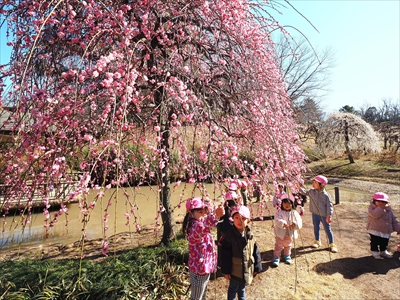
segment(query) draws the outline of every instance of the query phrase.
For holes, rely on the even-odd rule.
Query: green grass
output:
[[[107,299],[175,299],[185,294],[189,285],[187,281],[187,271],[185,262],[188,258],[186,241],[181,237],[172,242],[167,246],[146,247],[129,250],[115,257],[111,257],[98,261],[84,260],[22,260],[8,261],[0,263],[1,272],[0,283],[0,299],[94,299],[98,300]]]

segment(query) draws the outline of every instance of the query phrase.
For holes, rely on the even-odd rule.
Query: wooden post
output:
[[[335,195],[335,205],[339,204],[340,203],[339,188],[340,187],[334,187]]]

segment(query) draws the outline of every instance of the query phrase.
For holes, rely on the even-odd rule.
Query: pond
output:
[[[108,230],[105,232],[106,236],[117,234],[123,232],[136,231],[136,227],[132,219],[128,222],[124,213],[130,210],[130,206],[127,205],[125,200],[124,191],[129,195],[138,208],[137,215],[139,218],[137,222],[142,227],[155,224],[159,209],[158,198],[153,187],[142,187],[139,192],[133,193],[133,190],[114,189],[110,189],[106,191],[102,201],[98,201],[90,216],[90,218],[85,227],[85,233],[88,239],[95,239],[103,237],[103,227],[108,225]],[[82,235],[82,220],[83,216],[78,203],[67,204],[68,212],[68,218],[65,214],[61,216],[55,226],[50,229],[49,236],[45,238],[46,232],[44,228],[44,219],[43,208],[35,208],[30,223],[22,230],[19,216],[8,216],[2,219],[5,223],[4,230],[1,234],[0,248],[3,249],[16,247],[20,243],[26,245],[60,243],[65,244],[74,242],[80,239]],[[185,211],[184,204],[179,206],[180,200],[189,198],[192,194],[195,196],[200,196],[200,191],[191,184],[185,184],[171,189],[171,201],[174,211],[174,217],[183,218]],[[361,203],[365,204],[369,202],[371,194],[363,191],[345,188],[340,188],[339,193],[340,203]],[[212,199],[216,199],[222,195],[222,192],[212,184],[203,185]],[[273,214],[272,201],[272,197],[267,197],[263,204],[267,214]],[[109,215],[106,224],[103,221],[106,207],[111,196],[113,203],[109,208],[107,212]],[[334,186],[327,185],[327,190],[330,194],[335,204],[335,193]],[[96,191],[92,191],[88,196],[88,204],[94,199],[97,193]],[[253,213],[255,217],[259,212],[259,209]],[[54,208],[52,213],[57,212],[58,208]],[[221,204],[222,200],[220,197],[218,200]],[[161,223],[161,217],[157,219]]]
[[[113,188],[106,190],[103,197],[97,201],[95,206],[90,215],[90,219],[85,226],[85,234],[88,239],[94,239],[103,237],[103,229],[106,225],[109,229],[105,232],[107,236],[129,231],[136,231],[136,225],[133,216],[128,223],[125,213],[130,211],[131,207],[126,200],[128,195],[130,202],[134,204],[138,208],[134,213],[138,218],[136,222],[143,226],[155,224],[159,209],[158,197],[154,187],[142,187],[136,192],[132,189]],[[49,231],[49,235],[46,240],[46,235],[43,208],[34,208],[31,219],[28,225],[23,230],[21,224],[21,219],[17,211],[13,211],[13,215],[2,218],[3,228],[1,235],[0,248],[14,247],[20,243],[27,245],[42,243],[62,243],[64,244],[77,241],[82,237],[83,215],[78,203],[67,203],[68,212],[58,217],[57,223]],[[184,217],[185,212],[185,205],[179,205],[180,201],[188,198],[192,196],[200,196],[200,190],[192,184],[183,184],[178,187],[171,188],[171,203],[175,217]],[[221,191],[216,190],[214,195],[214,184],[203,185],[212,198],[216,198],[221,195]],[[98,191],[91,191],[87,198],[87,203],[94,201]],[[60,208],[55,206],[50,212],[51,215],[55,214]],[[102,222],[106,212],[108,215],[107,222]],[[108,206],[109,199],[111,199],[112,205]],[[157,220],[161,223],[161,216]],[[108,207],[107,212],[104,210]]]

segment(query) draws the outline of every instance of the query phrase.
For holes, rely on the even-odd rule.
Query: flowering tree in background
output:
[[[342,112],[335,112],[328,116],[327,120],[325,121],[320,129],[317,141],[319,145],[325,152],[336,153],[341,153],[345,151],[349,159],[349,163],[355,163],[353,155],[356,153],[363,153],[380,152],[380,141],[372,126],[355,114]]]
[[[7,124],[12,124],[13,146],[1,153],[3,165],[2,176],[8,191],[2,206],[5,212],[15,199],[28,198],[27,212],[34,199],[33,195],[39,193],[46,199],[52,186],[62,182],[74,182],[79,171],[79,183],[71,192],[68,200],[78,199],[85,223],[97,201],[88,204],[86,197],[89,190],[98,190],[97,200],[101,200],[105,190],[112,187],[137,189],[148,184],[156,186],[163,228],[163,242],[167,243],[175,235],[173,209],[170,200],[171,182],[215,182],[235,174],[250,180],[256,178],[265,184],[283,181],[295,189],[301,182],[305,171],[304,154],[300,147],[289,99],[271,54],[270,31],[275,29],[276,23],[268,14],[268,10],[280,4],[269,2],[227,0],[211,1],[201,0],[95,1],[3,0],[0,9],[8,21],[9,29],[14,35],[10,43],[13,49],[10,65],[2,69],[1,80],[11,79],[13,90],[2,94],[1,103],[3,107],[14,107]],[[63,202],[59,211],[51,216],[45,208],[46,231],[50,229],[67,210]],[[136,216],[138,207],[127,197],[129,209],[123,214],[140,229]],[[109,199],[108,205],[117,200]]]

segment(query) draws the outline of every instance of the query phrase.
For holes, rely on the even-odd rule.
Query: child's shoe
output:
[[[316,239],[312,245],[313,248],[318,248],[322,245],[321,241],[317,240]]]
[[[273,261],[272,266],[274,267],[278,267],[279,265],[279,258],[274,258]]]
[[[377,251],[372,251],[372,255],[375,259],[380,260],[384,259],[382,258],[384,257],[381,257],[379,252]]]
[[[338,251],[337,247],[334,243],[330,243],[332,244],[329,244],[330,251],[333,253],[337,253]]]
[[[387,258],[389,259],[393,257],[393,255],[386,250],[384,252],[383,250],[380,254],[380,256],[385,257],[383,258]]]
[[[285,263],[290,265],[291,263],[292,265],[292,261],[290,256],[285,256],[284,259],[285,259]]]

